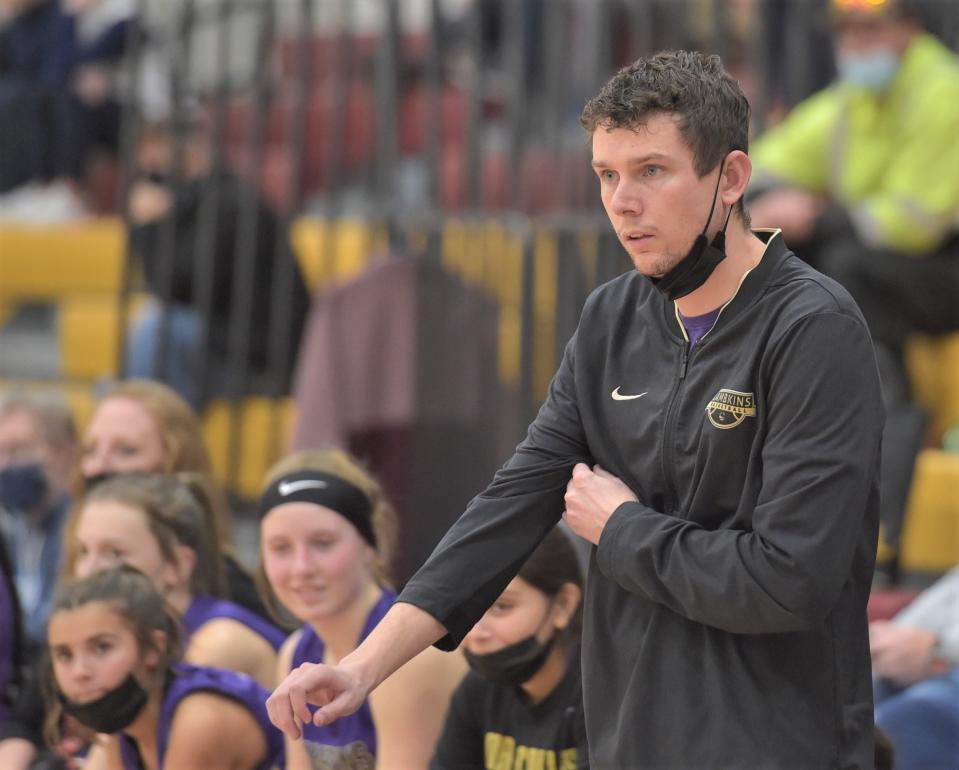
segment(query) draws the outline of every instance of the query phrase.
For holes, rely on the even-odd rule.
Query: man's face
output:
[[[174,167],[174,140],[169,130],[152,127],[145,130],[138,142],[137,151],[137,161],[139,169],[143,172],[169,177],[177,171]],[[207,171],[211,162],[211,150],[208,137],[198,130],[189,134],[184,145],[184,154],[179,172],[187,178],[196,178]]]
[[[0,468],[16,465],[40,464],[47,481],[49,491],[47,499],[51,499],[50,495],[56,496],[65,491],[68,485],[73,459],[72,453],[66,448],[60,449],[51,445],[47,439],[39,420],[29,410],[15,409],[0,416]]]
[[[840,57],[844,55],[858,55],[889,51],[900,56],[908,45],[912,30],[912,25],[896,16],[888,14],[851,14],[838,18],[835,25],[835,36],[837,52]]]
[[[0,468],[18,464],[38,463],[46,466],[51,454],[51,449],[43,434],[39,421],[29,412],[17,409],[0,416]]]
[[[683,259],[706,224],[718,178],[718,168],[699,178],[694,167],[693,153],[679,131],[674,117],[659,113],[649,118],[645,125],[634,129],[597,127],[592,136],[593,167],[600,181],[601,199],[614,229],[638,271],[649,277],[661,277]],[[717,209],[713,214],[710,232],[721,226],[723,217],[717,200]]]

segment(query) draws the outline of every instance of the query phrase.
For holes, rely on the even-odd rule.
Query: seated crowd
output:
[[[397,518],[379,483],[353,457],[338,449],[294,453],[268,471],[258,504],[260,557],[255,579],[240,564],[223,534],[230,518],[222,492],[217,488],[196,416],[182,399],[161,383],[131,380],[107,392],[97,403],[71,468],[57,464],[55,448],[72,436],[72,430],[43,430],[55,408],[43,400],[18,395],[0,405],[0,476],[4,541],[0,587],[0,766],[14,770],[57,767],[114,768],[412,768],[585,767],[588,760],[579,672],[579,624],[583,574],[573,537],[560,527],[550,534],[464,641],[461,652],[446,654],[430,648],[384,683],[353,716],[329,726],[303,725],[301,741],[284,738],[265,717],[264,700],[272,687],[298,665],[337,662],[365,638],[397,597],[390,581],[390,559],[397,533]],[[893,619],[871,626],[880,752],[896,751],[896,767],[929,767],[954,758],[959,679],[957,571],[952,571]],[[44,552],[44,518],[62,508],[50,537],[65,544],[58,564],[24,558],[26,551]],[[19,587],[45,584],[55,585],[32,610],[18,600]],[[45,493],[25,494],[27,477]],[[27,532],[11,537],[11,519]],[[23,573],[42,569],[31,581]]]
[[[585,766],[587,755],[578,662],[582,568],[570,535],[559,528],[548,537],[465,642],[465,654],[427,650],[385,683],[353,717],[330,726],[303,725],[303,741],[288,740],[267,721],[264,703],[270,689],[294,667],[311,662],[335,662],[351,651],[383,616],[397,595],[390,581],[390,559],[397,534],[396,514],[377,480],[342,449],[300,452],[282,459],[267,473],[259,502],[260,562],[254,579],[239,562],[223,534],[231,516],[213,475],[196,416],[181,398],[159,382],[131,380],[112,388],[96,404],[70,468],[53,463],[42,428],[42,413],[54,410],[45,400],[19,395],[0,411],[0,489],[4,490],[2,519],[41,517],[49,498],[64,508],[51,537],[65,546],[45,575],[52,586],[32,636],[17,598],[23,571],[39,567],[3,545],[0,587],[0,766],[11,769],[74,767],[143,770],[158,768],[479,768],[535,755],[557,769]],[[7,481],[27,474],[51,494],[17,498]],[[36,416],[34,433],[5,429],[4,414]]]

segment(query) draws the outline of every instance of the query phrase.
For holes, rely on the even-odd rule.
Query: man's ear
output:
[[[751,160],[747,154],[739,150],[733,150],[726,158],[721,186],[720,194],[723,204],[727,206],[731,205],[744,196],[752,171],[752,165]]]
[[[566,629],[575,615],[582,599],[582,592],[581,588],[573,583],[566,582],[561,586],[555,597],[554,604],[554,624],[557,629]]]

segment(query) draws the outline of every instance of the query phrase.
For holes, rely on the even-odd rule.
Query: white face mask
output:
[[[840,79],[852,85],[872,91],[881,91],[886,89],[895,76],[899,68],[899,58],[892,49],[881,48],[866,52],[852,53],[839,53],[837,63]]]

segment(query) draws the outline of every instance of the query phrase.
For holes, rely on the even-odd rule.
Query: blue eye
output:
[[[647,176],[657,176],[661,170],[661,167],[652,165],[646,167],[645,172]]]

